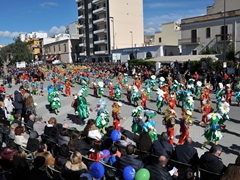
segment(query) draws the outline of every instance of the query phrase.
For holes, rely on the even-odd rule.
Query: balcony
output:
[[[107,40],[98,40],[93,42],[95,43],[93,44],[97,44],[95,45],[100,44],[107,44]]]
[[[93,14],[99,14],[103,12],[106,12],[106,7],[103,7],[99,8],[93,11]]]
[[[227,34],[224,36],[224,34],[217,34],[219,35],[215,35],[216,39],[216,42],[220,43],[224,43],[224,38],[225,36],[225,42],[231,42],[233,38],[232,35],[233,34]]]
[[[76,3],[78,3],[82,1],[83,0],[76,0]]]
[[[93,23],[94,24],[106,23],[106,18],[99,18],[101,19],[94,20]]]
[[[99,55],[108,54],[108,51],[95,51],[94,53],[95,55]]]
[[[81,43],[80,42],[79,47],[85,47],[87,45],[85,43]]]
[[[85,37],[85,34],[79,34],[79,39],[81,37]]]
[[[199,37],[197,38],[191,38],[179,39],[178,42],[179,45],[190,45],[199,44],[200,42],[200,38]]]
[[[86,56],[86,51],[85,51],[81,53],[78,54],[81,56]]]
[[[82,24],[80,26],[79,24],[79,29],[82,29],[86,27],[84,26],[86,25]]]
[[[103,29],[101,29],[93,31],[94,35],[95,34],[107,33],[107,31],[104,27]]]
[[[85,19],[85,15],[80,15],[79,17],[78,15],[78,19]]]
[[[98,4],[102,2],[104,2],[104,0],[93,0],[92,3],[94,4]]]
[[[85,9],[84,5],[82,5],[78,7],[78,10],[84,10]]]

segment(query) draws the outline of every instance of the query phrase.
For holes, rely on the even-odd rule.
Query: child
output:
[[[89,158],[98,162],[103,161],[103,152],[101,151],[102,147],[102,142],[98,140],[97,139],[95,143],[94,141],[94,145],[93,147],[90,151],[91,153],[89,154]]]
[[[116,167],[118,166],[118,162],[121,156],[121,154],[118,150],[117,146],[113,145],[114,146],[111,146],[110,150],[111,156],[110,154],[109,162],[111,166]]]

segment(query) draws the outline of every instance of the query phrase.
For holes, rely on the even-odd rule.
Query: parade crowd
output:
[[[0,107],[1,148],[0,161],[2,174],[1,178],[16,180],[44,180],[51,179],[82,180],[99,179],[103,178],[108,179],[164,180],[177,179],[189,180],[198,178],[207,179],[236,180],[240,175],[240,156],[237,157],[235,164],[230,164],[226,167],[221,160],[222,147],[217,144],[223,137],[223,131],[226,127],[225,122],[230,120],[228,115],[230,111],[233,90],[237,91],[235,75],[204,71],[191,74],[189,65],[184,74],[180,74],[178,61],[171,66],[164,66],[157,70],[148,68],[144,66],[129,66],[125,64],[101,63],[79,64],[66,64],[53,66],[46,64],[36,67],[29,67],[24,69],[10,68],[7,74],[2,73],[3,82],[0,88]],[[189,131],[194,124],[193,116],[195,99],[199,99],[201,105],[197,108],[202,115],[200,126],[204,127],[203,133],[206,141],[202,143],[202,149],[211,142],[215,144],[200,157],[193,146]],[[74,128],[70,128],[67,123],[60,124],[57,118],[62,105],[61,98],[63,94],[67,97],[73,97],[72,103],[69,107],[73,109],[76,123],[85,127],[81,132]],[[124,105],[121,101],[124,92],[126,92],[126,100],[133,108],[129,113],[132,117],[131,133],[121,128],[121,122],[127,118],[121,116],[121,110]],[[42,96],[49,104],[49,111],[57,115],[47,120],[37,113],[37,104],[34,100],[34,96]],[[157,114],[163,115],[162,123],[166,128],[166,132],[157,133],[155,119]],[[92,109],[88,100],[89,88],[93,88],[93,95],[97,100],[96,108]],[[156,95],[156,110],[150,110],[147,106],[152,94]],[[174,144],[175,132],[178,116],[180,121],[180,136],[177,144]],[[108,93],[108,98],[113,101],[111,113],[107,111],[106,93]],[[13,95],[8,93],[5,87],[12,88],[13,83],[18,86]],[[216,94],[216,110],[212,108],[211,92]],[[71,93],[77,83],[81,85],[81,89],[76,93]],[[236,102],[240,104],[240,92],[236,92]],[[89,114],[94,112],[97,114],[95,119],[89,119]],[[179,116],[176,111],[176,107],[180,107],[182,111]],[[49,82],[48,86],[44,87],[45,82]],[[168,109],[162,109],[165,104]],[[109,124],[111,118],[114,124]],[[43,95],[47,89],[47,96]]]

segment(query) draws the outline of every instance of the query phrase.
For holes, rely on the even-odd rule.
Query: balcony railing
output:
[[[86,25],[83,24],[79,25],[80,30],[81,29],[86,27],[84,26]]]
[[[83,0],[76,0],[76,3],[78,3],[82,1]]]
[[[81,56],[86,56],[86,51],[85,51],[81,53],[78,54]]]
[[[79,39],[81,37],[85,37],[85,34],[79,34]]]
[[[179,45],[196,44],[199,44],[200,42],[200,37],[196,37],[198,38],[191,38],[179,39],[178,42]]]
[[[85,17],[85,15],[82,15],[78,16],[78,19],[84,19]]]
[[[99,18],[101,19],[94,20],[93,23],[94,24],[98,24],[106,22],[106,18]]]
[[[106,8],[104,7],[100,7],[102,8],[99,8],[93,11],[93,14],[98,14],[104,12],[106,12]]]
[[[97,55],[104,54],[108,54],[108,52],[106,51],[95,51],[94,54]]]
[[[107,33],[107,31],[104,27],[103,29],[101,29],[93,31],[94,34]]]
[[[78,10],[84,10],[85,9],[84,5],[82,5],[78,7]]]
[[[85,43],[81,43],[80,42],[79,47],[85,47],[87,45]]]
[[[100,40],[94,41],[94,44],[107,44],[107,40],[103,39],[104,40]]]
[[[225,34],[227,35],[221,34],[217,34],[219,35],[215,35],[216,38],[216,42],[221,42],[219,43],[224,42],[224,37],[226,42],[232,41],[232,37],[233,39],[232,34]]]
[[[93,0],[92,2],[93,4],[97,4],[103,2],[103,0]]]

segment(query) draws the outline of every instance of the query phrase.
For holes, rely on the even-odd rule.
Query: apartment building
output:
[[[235,52],[240,52],[240,5],[239,0],[225,0],[225,12],[224,9],[224,0],[215,0],[214,5],[207,7],[207,14],[202,16],[193,17],[184,19],[181,20],[181,39],[179,39],[179,44],[182,45],[182,55],[197,55],[202,53],[207,47],[211,48],[214,54],[223,54],[225,48],[231,48],[235,50]]]
[[[133,0],[76,0],[78,7],[79,34],[80,38],[79,40],[80,54],[82,57],[89,61],[98,62],[107,61],[111,61],[112,50],[116,49],[134,47],[138,47],[143,46],[144,42],[143,23],[143,0],[131,1]]]
[[[79,34],[79,28],[78,30],[79,26],[79,24],[76,20],[76,22],[73,22],[66,26],[66,28],[65,33],[68,34]]]

